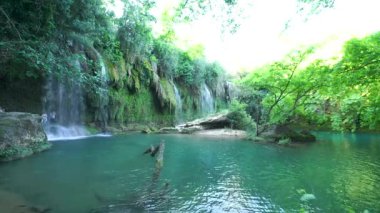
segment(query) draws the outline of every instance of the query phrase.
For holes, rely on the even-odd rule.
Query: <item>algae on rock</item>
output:
[[[6,113],[0,113],[0,161],[8,161],[17,159],[22,158],[47,149],[51,147],[51,143],[47,142],[47,137],[42,127],[41,122],[41,116],[35,114],[16,112],[10,112]]]

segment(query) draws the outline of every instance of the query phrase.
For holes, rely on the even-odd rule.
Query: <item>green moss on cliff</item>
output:
[[[164,125],[172,124],[174,117],[174,115],[167,111],[161,111],[159,107],[157,107],[157,102],[156,98],[152,92],[149,88],[142,87],[138,92],[134,93],[130,92],[126,89],[120,90],[111,89],[110,96],[109,111],[111,124],[117,124],[121,125],[133,123],[142,123],[147,124],[151,123],[158,124],[166,124]]]
[[[172,124],[174,117],[173,113],[167,110],[163,111],[158,107],[156,97],[150,90],[146,88],[142,88],[138,93],[134,94],[128,94],[126,97],[126,116],[127,114],[126,121],[129,123],[150,123],[152,122],[156,124]]]
[[[110,96],[108,109],[109,113],[109,118],[112,124],[113,123],[118,123],[120,124],[125,122],[126,118],[125,112],[126,110],[127,101],[125,97],[127,96],[127,91],[125,90],[118,90],[112,89],[108,92]]]
[[[121,59],[115,64],[108,60],[106,60],[106,64],[108,72],[109,79],[111,83],[112,84],[119,88],[122,88],[124,85],[124,79],[126,78],[127,74],[127,68],[124,59]]]
[[[173,86],[167,79],[163,78],[160,79],[160,84],[163,91],[162,92],[162,97],[160,97],[160,98],[165,105],[169,108],[169,111],[173,111],[171,110],[176,107],[176,103],[174,90]]]

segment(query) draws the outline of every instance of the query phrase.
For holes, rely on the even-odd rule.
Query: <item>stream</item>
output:
[[[145,211],[214,212],[299,212],[305,210],[312,212],[376,212],[380,211],[380,135],[372,134],[347,134],[319,132],[316,143],[294,147],[285,147],[268,144],[259,144],[241,140],[209,138],[180,135],[153,135],[135,134],[107,137],[91,137],[77,140],[63,141],[54,141],[52,149],[21,160],[0,164],[0,209],[5,209],[4,205],[17,205],[21,198],[31,204],[48,208],[50,212],[138,212]],[[165,143],[164,163],[159,175],[155,171],[155,158],[142,153],[151,145],[158,145],[162,139]],[[1,202],[3,193],[18,196],[7,196],[8,201]]]

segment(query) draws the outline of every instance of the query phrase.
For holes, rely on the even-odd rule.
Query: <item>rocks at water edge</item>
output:
[[[204,118],[199,119],[175,126],[176,127],[165,127],[160,129],[157,133],[170,134],[190,134],[206,136],[232,137],[239,138],[247,138],[248,136],[247,131],[241,130],[231,129],[234,123],[229,117],[229,113],[220,113],[222,114],[217,114]],[[281,145],[286,145],[289,143],[307,143],[316,141],[316,137],[309,132],[305,130],[299,131],[293,129],[288,126],[284,125],[271,125],[264,130],[260,131],[259,135],[254,137],[250,136],[249,139],[257,142],[262,142],[277,143]]]
[[[45,133],[41,124],[41,116],[35,114],[19,112],[0,112],[0,161],[8,161],[17,159],[22,158],[47,149],[51,147],[51,143],[47,142],[47,137]]]
[[[286,139],[290,141],[288,142],[302,143],[316,142],[316,137],[310,133],[311,132],[305,130],[299,131],[294,130],[289,127],[285,125],[273,125],[269,127],[259,135],[258,139],[268,142],[271,142],[280,143],[280,141]]]
[[[317,199],[316,198],[314,194],[309,194],[305,193],[307,194],[303,194],[300,199],[301,201],[306,202],[313,200]]]
[[[217,114],[209,117],[198,119],[182,124],[178,125],[174,127],[166,127],[162,128],[157,132],[160,133],[169,134],[174,133],[191,134],[195,132],[206,130],[215,129],[221,129],[232,126],[231,125],[232,121],[228,118],[226,113],[222,114]]]
[[[204,136],[219,137],[225,137],[246,138],[246,132],[242,130],[234,130],[230,129],[233,123],[228,117],[228,113],[222,113],[218,114],[204,118],[198,119],[182,124],[178,125],[174,127],[165,127],[160,129],[157,133],[170,134],[174,134],[178,133],[185,134],[191,134]]]

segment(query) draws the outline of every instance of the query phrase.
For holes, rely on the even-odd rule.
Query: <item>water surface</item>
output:
[[[55,141],[52,149],[22,160],[0,164],[0,192],[4,192],[16,194],[34,205],[50,207],[51,212],[139,212],[144,211],[217,212],[298,212],[302,210],[308,210],[312,212],[333,212],[362,211],[380,212],[380,136],[367,134],[342,134],[318,133],[318,142],[310,145],[294,147],[282,147],[229,139],[215,139],[186,136],[132,134],[134,135],[93,138],[68,141]],[[164,166],[160,173],[156,171],[154,158],[141,153],[152,144],[158,144],[161,140],[165,140]],[[300,201],[301,196],[305,193],[313,194],[317,199],[308,201]]]

